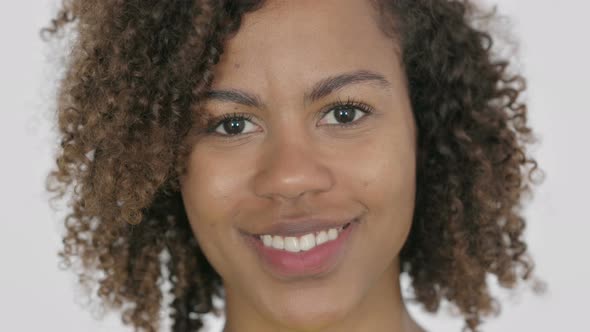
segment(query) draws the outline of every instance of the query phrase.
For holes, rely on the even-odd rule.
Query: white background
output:
[[[536,272],[550,287],[543,297],[534,296],[528,287],[522,287],[515,297],[504,291],[498,293],[504,309],[499,318],[489,320],[484,326],[484,331],[494,332],[515,331],[588,331],[587,313],[590,296],[590,261],[587,256],[590,251],[590,221],[587,216],[590,161],[588,145],[590,141],[590,115],[587,98],[590,94],[590,19],[590,2],[582,0],[496,0],[500,12],[511,18],[509,26],[504,20],[503,27],[513,31],[520,42],[517,66],[528,78],[529,121],[542,140],[532,151],[547,177],[525,209],[528,222],[525,236],[537,265]],[[59,216],[50,209],[43,187],[46,174],[52,164],[54,147],[56,140],[53,130],[53,99],[57,68],[51,66],[53,50],[40,40],[37,31],[48,23],[57,6],[58,0],[0,1],[0,38],[2,45],[0,56],[0,267],[0,331],[132,331],[120,324],[117,314],[106,315],[102,321],[98,320],[75,299],[77,293],[72,272],[59,270],[57,252],[61,245]],[[436,316],[425,314],[417,306],[410,306],[411,312],[421,324],[431,331],[460,331],[463,322],[443,311]]]

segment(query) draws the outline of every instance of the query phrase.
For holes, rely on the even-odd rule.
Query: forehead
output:
[[[397,56],[394,42],[381,31],[377,23],[378,15],[370,0],[325,0],[319,1],[291,0],[289,1],[269,1],[260,9],[245,15],[239,31],[225,43],[224,52],[216,68],[214,86],[222,86],[239,84],[243,86],[288,80],[292,89],[300,83],[312,81],[337,73],[363,69],[379,72],[390,69]]]

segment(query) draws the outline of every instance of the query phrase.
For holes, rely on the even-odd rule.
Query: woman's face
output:
[[[226,43],[207,101],[201,111],[216,117],[236,113],[248,115],[249,120],[230,119],[197,139],[190,155],[187,174],[181,181],[183,201],[196,238],[205,255],[224,280],[229,309],[250,311],[251,319],[265,319],[292,327],[319,324],[340,320],[382,295],[380,287],[397,281],[397,257],[409,231],[414,208],[416,131],[399,58],[394,42],[383,34],[377,25],[377,14],[368,1],[270,1],[264,8],[246,15],[238,33]],[[331,241],[329,230],[352,220],[351,224]],[[292,251],[297,246],[308,248],[312,242],[321,242],[327,238],[328,242],[297,252],[271,247],[287,246]],[[270,248],[254,235],[269,234]],[[357,103],[336,108],[330,104],[350,101]],[[365,114],[359,104],[371,106],[372,111]]]

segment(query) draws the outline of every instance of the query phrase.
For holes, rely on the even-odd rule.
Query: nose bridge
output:
[[[333,183],[333,177],[322,157],[318,144],[303,127],[291,124],[274,131],[265,144],[264,151],[255,180],[255,191],[258,196],[288,199],[296,198],[307,192],[319,192],[329,190]]]

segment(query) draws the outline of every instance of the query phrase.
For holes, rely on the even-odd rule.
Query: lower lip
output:
[[[288,279],[315,276],[326,274],[335,268],[342,259],[345,253],[352,232],[356,229],[357,222],[356,218],[350,225],[340,232],[337,239],[326,242],[307,251],[290,252],[265,246],[259,239],[251,235],[245,235],[249,243],[263,263],[270,271],[273,274],[280,278]]]

